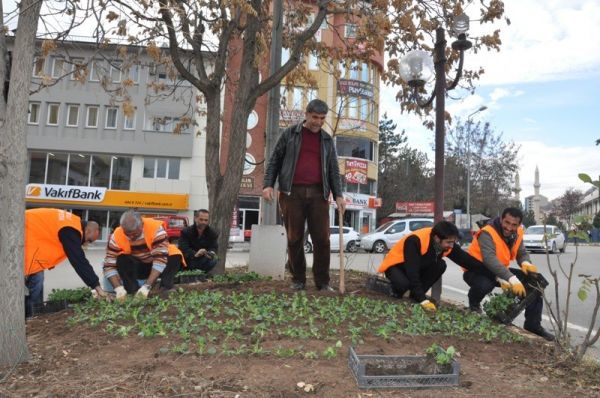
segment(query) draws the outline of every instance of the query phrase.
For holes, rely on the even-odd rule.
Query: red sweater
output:
[[[293,185],[305,185],[322,184],[321,146],[320,139],[320,132],[315,133],[304,127],[302,129],[302,142],[293,180]]]

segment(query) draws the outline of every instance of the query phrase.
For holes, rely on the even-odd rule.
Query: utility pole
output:
[[[269,160],[279,137],[280,85],[279,83],[270,90],[268,99],[267,123],[265,153],[265,172]],[[272,73],[281,67],[282,45],[283,19],[283,7],[282,0],[274,0],[273,5],[273,18],[272,41],[270,52],[270,73]],[[261,225],[275,225],[278,205],[277,195],[275,194],[272,201],[267,201],[261,197],[262,220]]]

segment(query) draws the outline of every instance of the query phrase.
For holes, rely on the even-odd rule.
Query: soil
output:
[[[387,362],[381,362],[374,361],[366,364],[365,369],[365,376],[384,376],[419,375],[436,375],[440,374],[447,375],[452,373],[452,365],[438,365],[433,358],[424,356],[422,359],[413,363],[405,363],[395,364]]]
[[[74,312],[70,309],[58,313],[35,317],[27,321],[27,334],[31,359],[13,369],[0,369],[0,397],[222,397],[391,397],[514,397],[519,396],[552,397],[600,397],[600,367],[588,366],[580,368],[557,363],[552,346],[540,338],[532,337],[521,343],[487,343],[478,339],[452,336],[422,336],[400,335],[388,340],[368,336],[356,349],[359,355],[420,355],[434,342],[446,347],[452,345],[459,352],[460,372],[460,385],[456,387],[417,389],[359,389],[349,368],[347,354],[343,353],[332,359],[283,358],[272,356],[239,356],[178,354],[163,350],[166,338],[160,337],[144,338],[136,336],[118,337],[105,332],[103,327],[92,328],[84,325],[70,326],[66,321]],[[252,288],[254,293],[276,291],[292,293],[287,280],[216,286],[210,282],[187,285],[187,289],[218,289],[224,292]],[[382,294],[364,290],[365,275],[350,272],[347,276],[346,293],[378,298],[382,300],[395,300]],[[338,293],[317,292],[309,279],[307,295],[330,295]],[[296,343],[283,336],[276,343],[283,347],[295,347]],[[337,275],[332,275],[332,286],[337,286]],[[325,342],[310,342],[317,347]]]

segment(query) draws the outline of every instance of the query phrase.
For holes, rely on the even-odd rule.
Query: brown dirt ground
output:
[[[552,346],[537,338],[531,338],[522,343],[502,344],[440,336],[400,336],[388,341],[368,337],[358,349],[359,354],[418,355],[434,342],[444,346],[452,345],[460,352],[460,386],[448,388],[406,389],[360,389],[348,367],[346,353],[333,359],[311,359],[243,356],[238,357],[185,355],[161,352],[165,338],[115,337],[98,328],[83,326],[70,327],[65,321],[71,315],[71,309],[63,312],[34,318],[26,322],[31,360],[11,370],[0,369],[0,397],[213,397],[372,397],[515,397],[519,396],[542,397],[600,397],[600,371],[598,367],[575,368],[557,364],[552,354]],[[191,289],[217,288],[224,291],[251,288],[254,292],[273,291],[289,292],[289,281],[267,281],[241,285],[216,287],[210,282],[185,287]],[[390,299],[364,289],[364,277],[351,272],[347,285],[347,293]],[[298,382],[313,384],[315,390],[308,393],[297,387]],[[323,294],[315,291],[309,280],[308,294]],[[286,348],[286,341],[283,337],[276,343]]]

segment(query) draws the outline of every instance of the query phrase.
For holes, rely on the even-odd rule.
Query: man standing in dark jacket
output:
[[[264,179],[263,198],[268,201],[273,200],[275,180],[279,182],[279,201],[288,241],[288,266],[292,276],[292,289],[297,290],[305,290],[306,276],[306,261],[303,248],[304,227],[307,222],[314,249],[313,274],[317,290],[334,291],[329,285],[330,280],[329,271],[330,266],[329,197],[331,192],[339,209],[345,211],[345,203],[342,193],[338,161],[332,137],[322,129],[328,110],[327,104],[323,101],[316,99],[309,102],[306,109],[305,120],[300,124],[287,128],[282,134],[278,141],[268,164]]]
[[[186,261],[188,268],[192,270],[200,270],[208,272],[216,266],[216,252],[218,248],[218,233],[209,226],[209,211],[205,209],[201,209],[194,212],[194,224],[182,230],[178,243],[179,248],[182,252]]]

